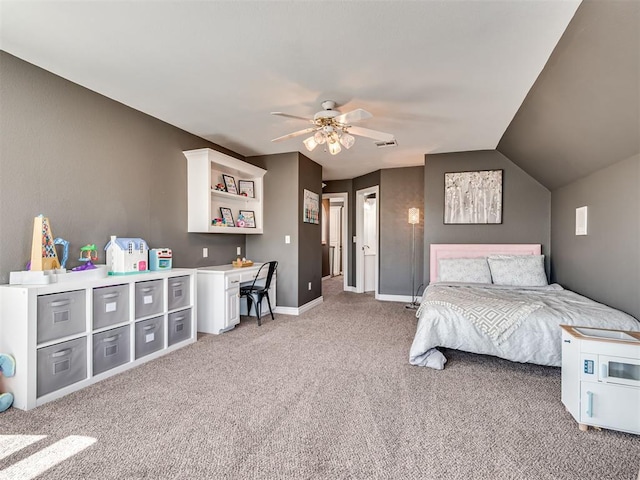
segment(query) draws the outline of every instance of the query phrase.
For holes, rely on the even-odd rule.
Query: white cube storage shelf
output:
[[[188,232],[203,233],[253,234],[263,234],[263,180],[266,170],[208,148],[182,152],[187,159],[188,169]],[[230,208],[236,222],[241,209],[254,212],[255,227],[213,226],[211,221],[215,218],[222,218],[220,207]],[[223,175],[233,176],[237,189],[240,180],[253,182],[254,198],[246,197],[238,194],[215,190],[215,186],[219,183],[224,184]]]
[[[42,285],[0,285],[0,352],[11,354],[16,358],[16,373],[14,377],[3,379],[5,388],[14,394],[14,408],[28,410],[87,386],[196,341],[196,277],[194,269],[173,269],[173,270]]]

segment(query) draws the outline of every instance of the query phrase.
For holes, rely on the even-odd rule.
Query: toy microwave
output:
[[[168,248],[157,248],[149,250],[149,269],[152,271],[164,270],[168,270],[172,268],[172,250]]]

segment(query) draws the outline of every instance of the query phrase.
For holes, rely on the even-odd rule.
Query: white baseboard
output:
[[[330,276],[332,275],[328,275],[324,277],[322,277],[322,280],[326,280],[334,277]]]
[[[308,303],[299,307],[292,307],[276,306],[274,313],[277,313],[287,315],[299,315],[323,303],[323,297],[321,296]]]
[[[381,294],[377,294],[375,298],[377,300],[384,301],[399,302],[412,303],[412,297],[407,295],[399,295]],[[416,303],[420,303],[422,297],[416,297]]]
[[[344,289],[344,291],[351,292],[356,292],[356,287],[354,286],[346,286]]]

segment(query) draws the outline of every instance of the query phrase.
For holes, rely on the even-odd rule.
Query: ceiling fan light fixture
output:
[[[337,155],[341,150],[340,143],[338,142],[328,143],[329,151],[329,153],[332,155]]]
[[[311,136],[306,139],[303,142],[308,151],[310,152],[314,150],[318,144],[315,139],[314,136]]]
[[[326,139],[325,140],[325,136],[322,130],[318,130],[314,135],[313,137],[317,145],[318,144],[324,144]]]
[[[347,149],[351,148],[354,144],[355,142],[355,138],[351,135],[345,131],[340,137],[340,143]]]

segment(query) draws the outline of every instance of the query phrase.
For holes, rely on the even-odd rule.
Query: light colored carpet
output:
[[[323,281],[324,303],[299,317],[277,315],[275,321],[266,316],[262,327],[246,317],[236,329],[220,336],[204,335],[193,345],[28,412],[11,409],[0,415],[0,434],[48,435],[1,460],[1,470],[71,435],[97,438],[97,442],[37,477],[47,479],[529,479],[636,479],[640,463],[640,437],[608,430],[581,432],[560,401],[560,369],[515,363],[446,349],[449,362],[442,372],[408,364],[408,353],[416,325],[415,313],[404,309],[403,303],[378,302],[371,296],[341,292],[342,277]]]

